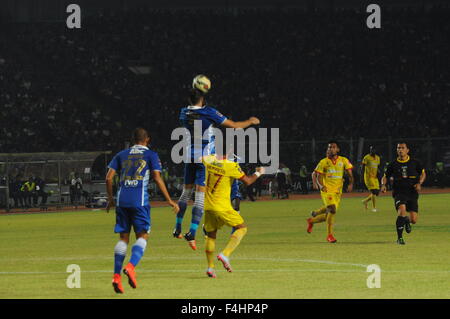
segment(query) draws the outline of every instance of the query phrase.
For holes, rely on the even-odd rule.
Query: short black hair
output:
[[[331,141],[328,141],[327,145],[332,144],[336,144],[339,149],[340,149],[340,145],[338,141],[334,140],[329,140]]]
[[[203,97],[204,100],[205,96],[205,93],[197,89],[193,88],[194,89],[191,89],[189,93],[188,102],[192,105],[194,105],[198,103]]]
[[[132,134],[132,142],[135,144],[142,142],[146,142],[145,141],[149,136],[148,131],[143,128],[139,127],[135,129],[134,130]]]
[[[409,144],[405,141],[400,141],[396,144],[398,145],[401,144],[405,144],[408,149],[409,149]]]

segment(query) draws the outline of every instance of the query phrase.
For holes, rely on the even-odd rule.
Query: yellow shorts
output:
[[[325,204],[325,206],[335,205],[337,210],[338,208],[340,203],[341,197],[341,193],[329,193],[321,192],[321,196],[324,204]]]
[[[365,184],[368,190],[378,190],[380,189],[379,182],[377,178],[365,178]]]
[[[222,212],[218,211],[205,211],[205,224],[204,222],[205,231],[208,232],[214,231],[220,229],[224,225],[232,227],[239,225],[244,223],[244,219],[242,217],[238,212],[234,210]]]

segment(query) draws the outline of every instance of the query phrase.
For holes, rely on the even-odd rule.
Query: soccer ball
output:
[[[211,82],[209,78],[202,74],[198,75],[193,79],[192,87],[204,93],[208,93],[211,87]]]

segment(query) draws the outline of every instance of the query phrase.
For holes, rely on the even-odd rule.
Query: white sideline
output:
[[[356,263],[335,262],[333,261],[308,259],[290,258],[276,258],[254,257],[237,257],[232,260],[265,261],[276,262],[313,263],[334,265],[360,267],[365,270],[335,269],[251,269],[240,269],[239,272],[351,272],[358,273],[365,272],[368,265]],[[75,262],[83,260],[111,260],[112,256],[81,256],[77,257],[69,257],[29,258],[0,258],[0,260],[17,261],[28,261],[32,260],[41,261],[75,261]],[[196,273],[204,271],[200,269],[191,270],[187,269],[175,270],[177,269],[144,269],[140,268],[138,272],[147,273]],[[26,272],[10,272],[0,271],[0,275],[35,275],[64,274],[68,273],[63,271],[49,272],[32,271]],[[450,270],[381,270],[385,273],[450,273]],[[150,256],[142,259],[147,260],[175,259],[204,260],[202,257],[194,257],[190,256],[186,257],[173,256],[166,256],[156,257]],[[112,269],[110,270],[91,270],[81,271],[84,273],[112,273]]]
[[[254,257],[237,257],[232,260],[252,260],[259,261],[282,262],[293,262],[312,263],[316,263],[336,265],[344,265],[349,266],[362,267],[366,268],[368,265],[353,263],[338,262],[322,260],[305,259],[289,258],[276,258]],[[113,256],[83,256],[79,257],[51,257],[41,258],[37,257],[33,258],[0,258],[0,261],[4,260],[9,262],[20,261],[70,261],[93,260],[111,260]],[[143,257],[143,260],[174,259],[195,260],[204,260],[204,257],[181,256],[167,256],[157,257],[150,256],[146,257]]]
[[[238,272],[333,272],[356,273],[367,273],[363,270],[344,270],[330,269],[326,270],[310,269],[239,269]],[[204,272],[204,269],[190,270],[181,270],[159,269],[139,269],[139,272],[144,273],[200,273]],[[450,270],[435,270],[437,271],[429,270],[382,270],[382,273],[441,273],[446,274],[450,273]],[[67,275],[69,273],[60,271],[58,272],[0,272],[0,275],[46,275],[63,274]],[[112,275],[112,270],[90,270],[86,271],[82,271],[82,273],[111,273]],[[217,269],[216,272],[227,272],[221,269]]]

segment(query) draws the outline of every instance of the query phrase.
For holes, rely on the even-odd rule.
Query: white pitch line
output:
[[[338,262],[323,260],[292,258],[277,258],[255,257],[237,257],[233,260],[262,261],[268,261],[278,263],[282,262],[303,263],[310,263],[358,267],[367,268],[366,264]],[[81,256],[77,257],[69,257],[29,258],[22,258],[10,259],[0,258],[0,260],[17,261],[28,261],[32,260],[39,261],[76,261],[74,262],[85,260],[111,260],[112,256]],[[247,269],[243,269],[238,272],[366,272],[365,270],[331,269]],[[171,260],[175,259],[200,260],[205,259],[201,257],[185,256],[165,256],[153,257],[144,257],[143,260]],[[395,270],[382,270],[382,272],[397,273],[450,273],[450,270],[403,270],[399,271]],[[167,269],[169,270],[157,269],[153,270],[139,269],[140,272],[159,273],[197,273],[203,270],[175,270]],[[29,274],[34,275],[45,274],[67,274],[67,272],[34,272],[0,272],[0,275],[7,275],[20,274],[25,275]],[[85,273],[111,273],[111,270],[95,270],[93,271],[82,271]]]
[[[305,259],[293,258],[276,258],[254,257],[236,257],[232,260],[249,260],[260,261],[281,262],[285,262],[314,263],[336,265],[353,266],[358,267],[362,267],[366,268],[367,265],[355,263],[336,262],[332,261],[322,260]],[[24,258],[0,258],[0,262],[2,260],[10,262],[19,261],[71,261],[94,260],[108,260],[112,259],[112,255],[110,256],[91,256],[69,257],[50,257],[42,258],[38,257]],[[204,257],[180,256],[163,256],[159,257],[149,256],[147,257],[143,257],[143,260],[170,260],[174,259],[179,260],[179,259],[186,260],[204,260]]]
[[[343,270],[331,269],[327,270],[309,269],[239,269],[238,272],[275,272],[273,273],[282,272],[335,272],[358,273],[367,273],[362,270]],[[139,272],[144,273],[202,273],[204,270],[181,270],[159,269],[150,270],[146,269],[140,269]],[[441,273],[446,274],[450,273],[450,270],[435,270],[437,271],[429,270],[382,270],[382,273]],[[45,275],[64,274],[68,274],[67,272],[63,272],[0,272],[0,275]],[[112,273],[112,270],[90,270],[88,271],[82,271],[82,273]],[[225,272],[225,270],[216,270],[219,272]]]

